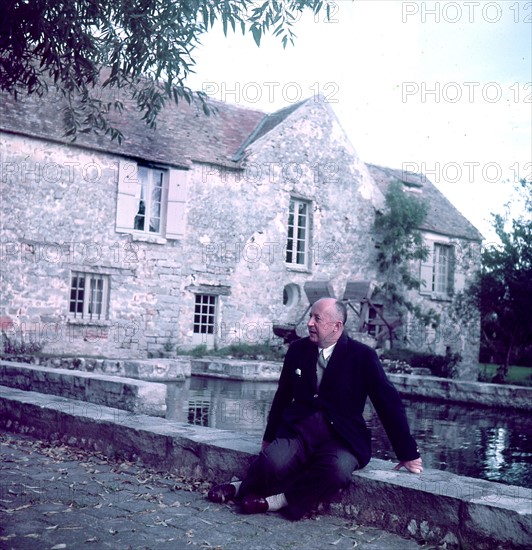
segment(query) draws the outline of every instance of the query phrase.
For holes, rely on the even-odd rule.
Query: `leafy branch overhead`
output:
[[[123,111],[124,106],[119,91],[132,98],[147,124],[154,128],[159,113],[167,102],[200,100],[205,112],[209,113],[204,94],[190,90],[185,83],[195,64],[194,50],[200,43],[201,36],[212,28],[216,22],[221,22],[225,36],[238,28],[243,34],[250,33],[258,46],[264,33],[270,32],[281,39],[284,46],[295,41],[293,26],[306,8],[317,14],[323,9],[329,11],[328,3],[323,0],[134,0],[2,0],[2,17],[0,23],[0,90],[16,97],[20,94],[43,96],[55,90],[65,103],[63,114],[67,135],[74,139],[81,132],[104,133],[120,141],[123,136],[112,124],[110,113]]]

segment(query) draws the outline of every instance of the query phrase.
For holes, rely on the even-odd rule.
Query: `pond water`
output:
[[[488,408],[459,405],[403,397],[411,429],[419,445],[425,467],[449,471],[456,474],[509,484],[532,488],[532,420],[529,414]],[[168,383],[167,418],[190,423],[256,435],[258,439],[262,437],[271,403],[277,386],[277,382],[242,382],[199,377],[194,376],[183,383]],[[365,412],[366,421],[372,432],[374,458],[395,460],[395,456],[373,407],[368,401]]]

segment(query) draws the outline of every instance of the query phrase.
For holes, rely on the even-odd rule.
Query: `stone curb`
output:
[[[398,534],[437,544],[446,544],[446,548],[480,549],[528,549],[532,535],[532,490],[469,478],[435,470],[427,470],[420,476],[392,470],[392,463],[373,459],[366,468],[354,474],[354,484],[335,501],[325,507],[325,511]],[[243,475],[259,448],[258,439],[231,432],[190,425],[132,413],[117,409],[29,391],[0,387],[0,414],[2,427],[9,430],[102,452],[110,456],[119,456],[182,475],[214,482]]]
[[[427,376],[387,373],[388,378],[402,395],[412,395],[427,398],[433,398],[452,402],[504,408],[519,410],[532,410],[532,387],[512,385],[504,385],[481,382],[465,381]]]
[[[57,368],[29,365],[21,363],[0,361],[0,384],[24,390],[29,390],[76,399],[99,405],[111,406],[132,412],[164,417],[166,413],[166,386],[160,383],[143,381],[106,375]]]

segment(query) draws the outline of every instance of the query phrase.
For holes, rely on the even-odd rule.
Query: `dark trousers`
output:
[[[357,459],[331,428],[320,411],[298,423],[290,436],[276,438],[257,458],[250,467],[248,474],[241,484],[238,495],[240,499],[249,494],[266,497],[275,494],[284,493],[289,504],[283,511],[290,519],[297,520],[321,502],[335,495],[339,490],[348,486],[351,480],[352,472],[360,467]]]

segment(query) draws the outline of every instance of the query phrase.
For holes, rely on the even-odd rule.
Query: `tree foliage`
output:
[[[167,101],[200,99],[207,111],[204,94],[192,92],[184,83],[194,66],[194,50],[200,42],[201,36],[220,21],[225,34],[240,29],[243,34],[250,33],[258,46],[264,33],[271,32],[281,39],[284,46],[294,41],[293,26],[305,8],[317,13],[329,5],[322,0],[0,0],[0,89],[17,97],[18,93],[44,95],[54,86],[65,99],[64,118],[68,135],[74,139],[79,132],[96,131],[120,140],[123,136],[109,121],[110,112],[124,109],[116,90],[127,91],[148,124],[154,126],[159,113]]]
[[[519,183],[523,196],[525,209],[523,214],[510,222],[499,214],[493,216],[493,226],[501,244],[489,244],[482,253],[482,267],[478,280],[472,288],[472,294],[478,301],[481,313],[481,322],[483,343],[488,347],[501,366],[496,377],[497,381],[504,381],[509,366],[516,353],[532,343],[532,182],[524,180]]]
[[[425,311],[418,305],[412,302],[408,297],[408,291],[420,288],[420,279],[414,275],[412,271],[411,262],[428,259],[429,251],[425,246],[422,234],[419,229],[426,218],[428,211],[428,206],[424,201],[404,192],[403,185],[400,181],[391,182],[385,197],[385,212],[377,215],[375,222],[375,227],[380,238],[380,245],[377,257],[378,268],[383,279],[377,290],[390,304],[399,313],[406,310],[412,314],[425,325],[439,320],[437,315],[433,310]],[[389,331],[391,344],[393,329],[383,317]]]

